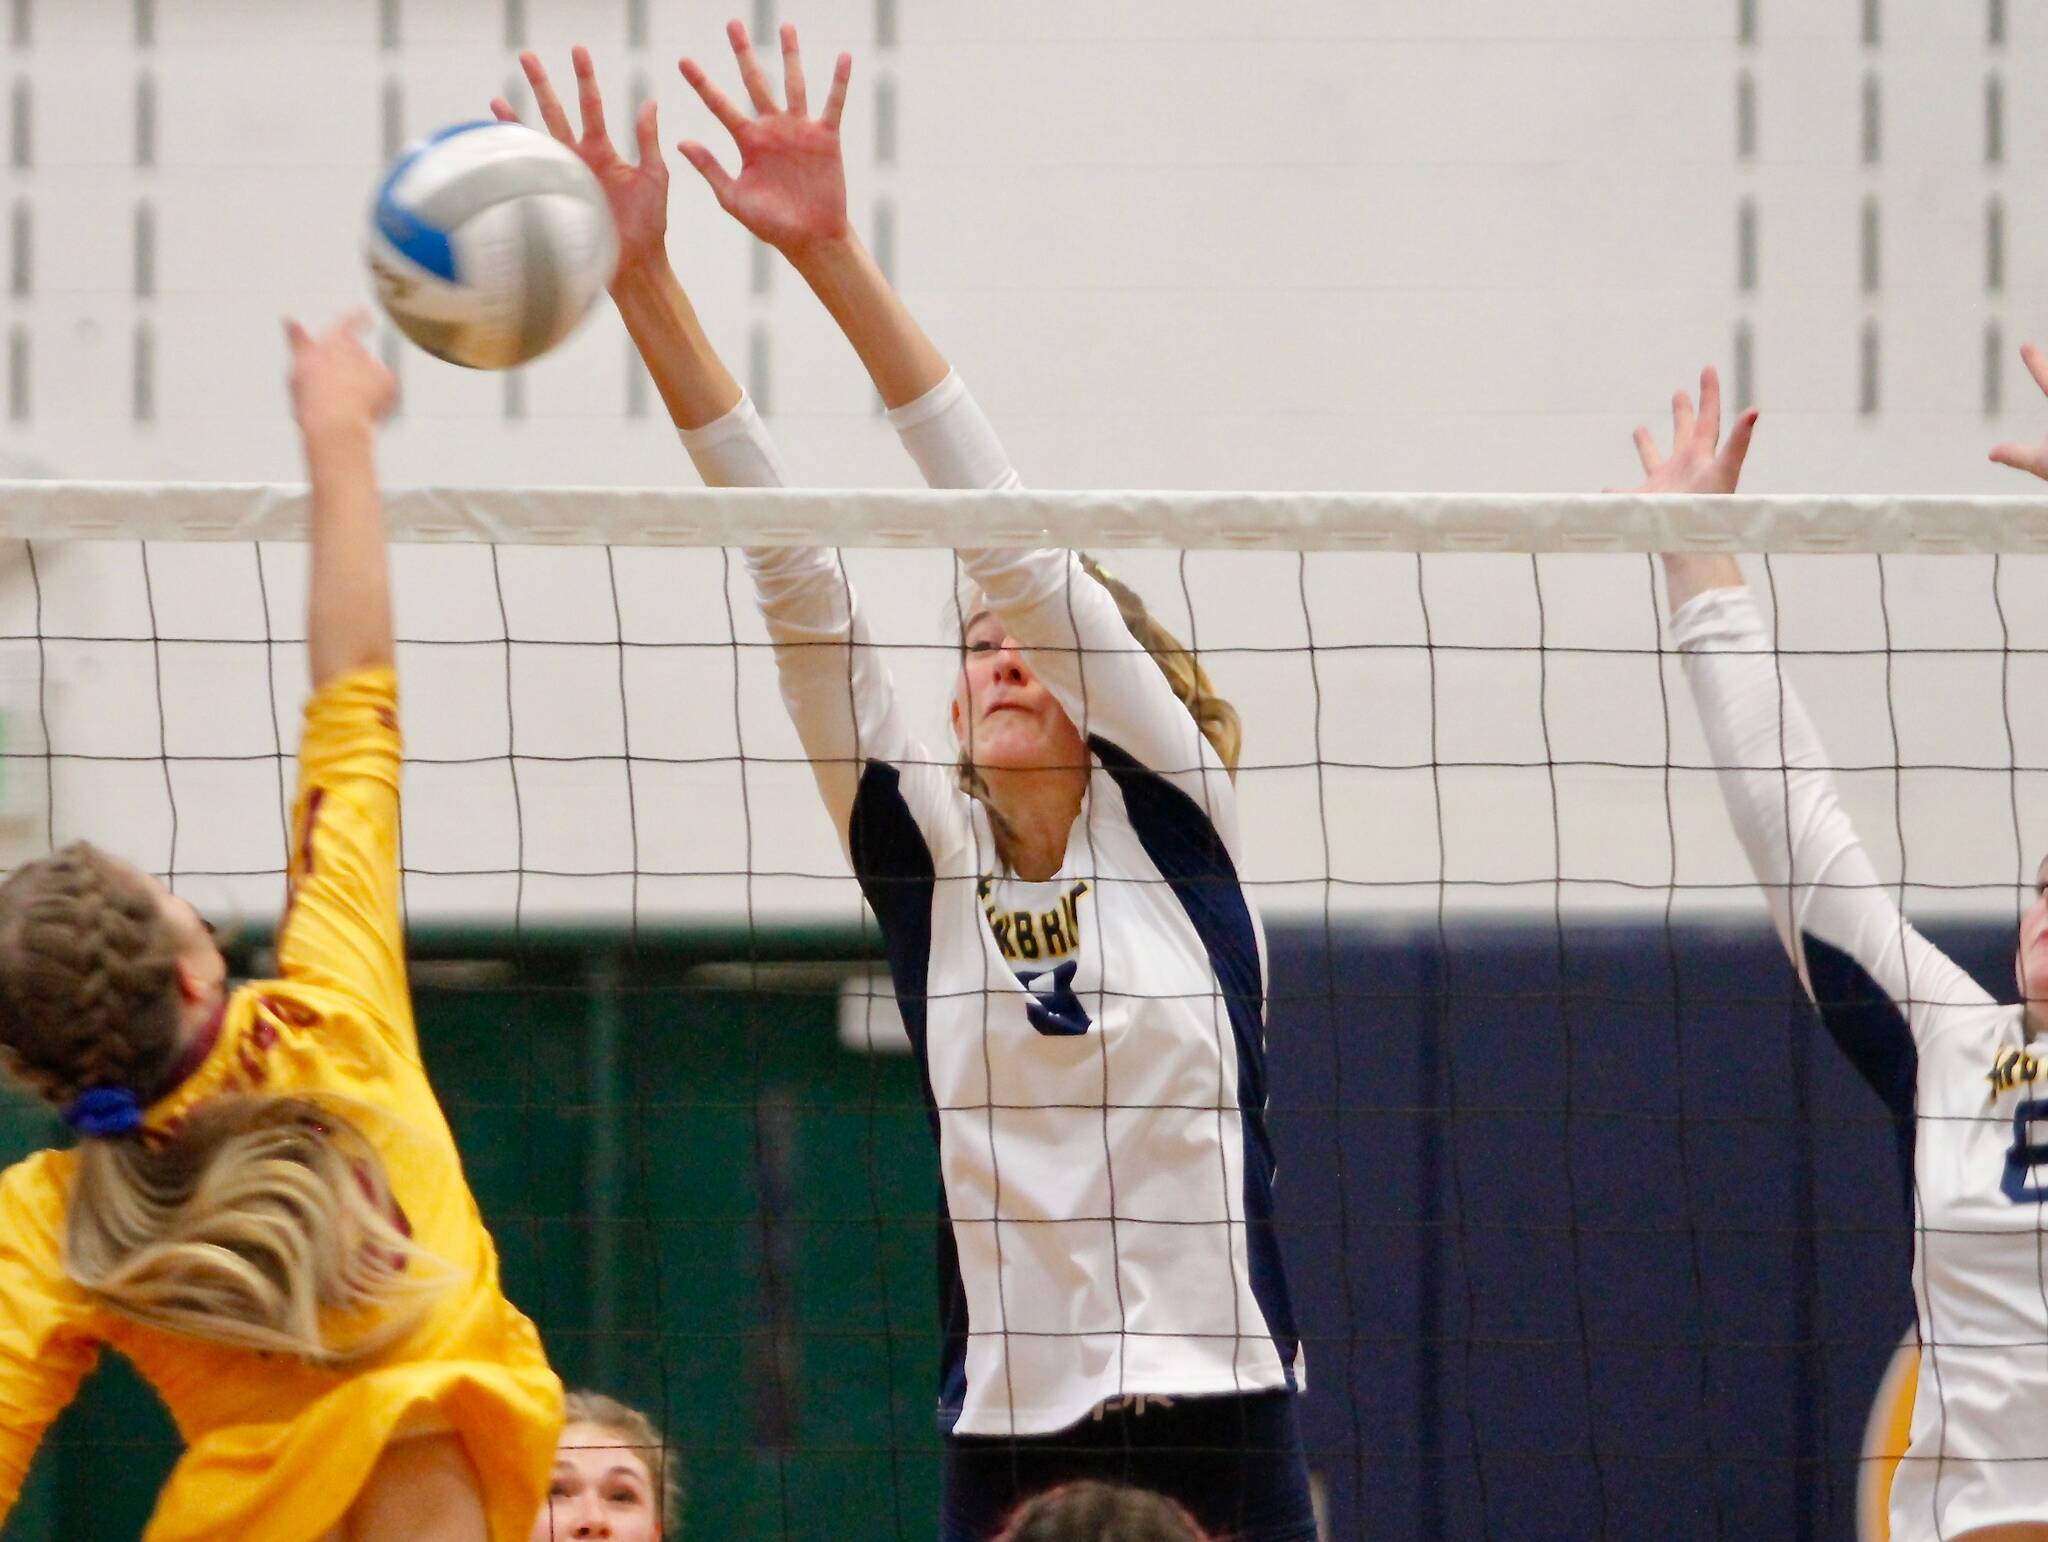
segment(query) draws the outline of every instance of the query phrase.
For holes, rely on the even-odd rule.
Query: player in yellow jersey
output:
[[[231,986],[223,958],[193,908],[147,875],[81,841],[17,870],[0,888],[0,1059],[78,1132],[75,1149],[42,1151],[0,1174],[0,1520],[12,1504],[40,1438],[107,1344],[128,1357],[164,1399],[186,1445],[145,1534],[146,1542],[335,1542],[404,1537],[410,1542],[522,1542],[547,1494],[563,1401],[532,1326],[501,1294],[498,1261],[421,1062],[402,950],[397,857],[401,757],[388,572],[373,455],[374,430],[395,401],[395,380],[359,343],[360,317],[315,336],[290,324],[293,403],[309,466],[313,506],[308,641],[313,693],[306,707],[276,979]]]

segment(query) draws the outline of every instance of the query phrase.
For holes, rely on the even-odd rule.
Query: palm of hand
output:
[[[1739,472],[1739,460],[1733,470],[1709,447],[1703,447],[1696,440],[1681,445],[1674,454],[1662,462],[1639,490],[1644,493],[1697,494],[1732,493],[1736,488],[1735,472]]]
[[[606,138],[593,145],[587,141],[575,147],[603,189],[616,227],[622,252],[644,251],[660,246],[665,239],[668,198],[668,181],[665,168],[656,163],[653,167],[629,163]]]
[[[736,137],[742,165],[730,193],[730,210],[757,238],[782,247],[839,235],[846,227],[846,190],[838,131],[819,122],[788,112],[756,118]]]

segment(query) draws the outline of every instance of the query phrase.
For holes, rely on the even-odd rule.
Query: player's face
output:
[[[529,1542],[568,1542],[572,1539],[603,1539],[607,1542],[657,1542],[661,1535],[661,1522],[654,1481],[639,1453],[622,1447],[617,1433],[585,1422],[566,1426],[559,1443],[548,1501],[534,1523]]]
[[[1016,642],[993,615],[983,612],[974,616],[966,629],[963,661],[951,709],[955,737],[975,765],[986,770],[1021,770],[1071,767],[1086,764],[1079,733],[1063,708],[1031,670]]]
[[[2023,913],[2020,922],[2017,949],[2016,972],[2023,997],[2030,1003],[2048,1003],[2048,859],[2044,859],[2036,873],[2033,899]]]

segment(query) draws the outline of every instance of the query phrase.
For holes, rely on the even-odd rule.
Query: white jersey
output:
[[[1265,1126],[1263,930],[1239,880],[1238,819],[1230,779],[1160,671],[1125,628],[1112,597],[1064,550],[962,552],[962,565],[1090,745],[1092,774],[1058,875],[1029,885],[1002,874],[985,807],[961,790],[951,747],[935,753],[910,735],[835,553],[784,549],[748,554],[786,700],[858,879],[881,925],[898,1002],[923,1072],[942,1176],[939,1260],[944,1339],[939,1408],[941,1428],[969,1435],[1041,1434],[1065,1428],[1120,1396],[1220,1394],[1298,1386],[1300,1354],[1270,1215],[1274,1164]],[[999,442],[956,377],[890,416],[934,486],[1016,486]],[[773,474],[774,457],[746,403],[726,419],[685,438],[708,481]]]
[[[1905,921],[1887,894],[1841,807],[1817,734],[1786,680],[1747,590],[1717,588],[1687,603],[1672,622],[1735,827],[1767,897],[1778,932],[1829,1030],[1899,1118],[1915,1212],[1913,1281],[1922,1349],[1910,1444],[1893,1482],[1890,1511],[1893,1539],[1952,1538],[1973,1528],[2048,1517],[2048,1064],[2048,1051],[2027,1044],[2023,1008],[1999,1004]]]

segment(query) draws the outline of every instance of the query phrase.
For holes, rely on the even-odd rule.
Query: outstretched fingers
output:
[[[1641,465],[1646,475],[1654,476],[1662,462],[1663,458],[1657,448],[1654,436],[1646,426],[1638,426],[1634,431],[1633,440]]]
[[[597,81],[592,58],[587,48],[579,45],[572,50],[572,63],[577,83],[582,131],[585,139],[609,139],[601,93]]]
[[[1699,416],[1696,430],[1703,450],[1711,454],[1720,437],[1721,423],[1721,401],[1717,370],[1710,364],[1703,368],[1700,383]]]
[[[635,128],[638,164],[644,169],[663,168],[663,158],[660,145],[657,118],[657,105],[652,99],[640,105],[635,117]]]
[[[734,184],[732,179],[715,157],[703,144],[692,141],[682,141],[677,145],[678,152],[703,178],[722,208],[728,207]]]
[[[1994,462],[2048,479],[2048,445],[2032,445],[2010,442],[1998,445],[1991,450],[1989,458]]]
[[[527,50],[520,55],[520,64],[535,98],[536,107],[549,134],[563,144],[574,145],[575,136],[548,74],[537,54]]]
[[[748,119],[722,90],[713,83],[694,59],[686,57],[678,61],[680,73],[712,114],[737,139],[747,127]]]
[[[1694,431],[1695,419],[1694,407],[1690,395],[1683,391],[1675,392],[1672,401],[1673,432],[1672,451],[1674,455],[1682,453],[1690,443]]]
[[[1740,414],[1717,458],[1731,492],[1739,480],[1758,418],[1758,410],[1751,408]]]
[[[2022,345],[2021,356],[2034,379],[2044,392],[2048,392],[2048,354],[2035,344],[2030,342]]]
[[[773,115],[781,110],[743,22],[735,18],[728,23],[727,35],[750,100],[757,113],[764,115]]]
[[[797,29],[794,23],[786,23],[781,26],[779,34],[784,70],[784,90],[788,111],[800,117],[808,115],[807,89],[799,51]]]
[[[826,127],[837,130],[843,113],[852,66],[852,55],[843,51],[838,57],[824,110],[820,120]],[[2044,382],[2044,389],[2048,389],[2048,382]]]

